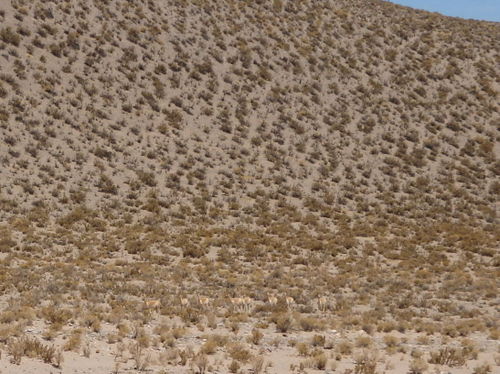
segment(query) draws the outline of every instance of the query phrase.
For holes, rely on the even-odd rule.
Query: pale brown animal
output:
[[[182,298],[181,296],[180,301],[180,303],[182,308],[185,308],[189,306],[189,299],[187,298]]]
[[[243,300],[244,307],[246,311],[249,311],[251,307],[253,301],[250,297],[246,296],[248,297],[244,297]]]
[[[322,296],[318,298],[318,309],[321,311],[325,311],[327,308],[327,298],[323,296]]]
[[[231,303],[234,309],[238,310],[242,310],[244,307],[244,299],[242,298],[236,297],[234,298],[230,298]]]
[[[160,300],[158,299],[153,299],[149,300],[145,300],[144,305],[145,309],[152,310],[157,310],[160,308],[161,304]]]
[[[271,294],[268,294],[268,303],[273,306],[276,305],[278,300],[276,296]]]
[[[199,305],[203,308],[207,308],[210,302],[210,299],[208,297],[202,296],[198,296],[198,301]]]

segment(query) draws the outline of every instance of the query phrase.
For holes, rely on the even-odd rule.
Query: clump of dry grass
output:
[[[23,336],[19,338],[10,340],[8,344],[8,351],[11,357],[11,361],[13,364],[20,365],[23,356],[34,358],[40,358],[45,363],[51,364],[56,367],[60,367],[63,361],[61,352],[56,350],[54,346],[45,345],[36,339],[37,338]]]
[[[439,351],[434,351],[430,352],[429,363],[434,364],[452,366],[450,367],[457,366],[464,366],[468,356],[466,348],[461,350],[460,349],[448,347],[445,347],[438,350]]]

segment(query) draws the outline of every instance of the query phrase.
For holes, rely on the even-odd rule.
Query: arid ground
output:
[[[452,18],[373,0],[0,0],[0,374],[96,373],[206,373],[475,374],[500,373],[500,232],[498,219],[500,186],[499,136],[500,24]]]

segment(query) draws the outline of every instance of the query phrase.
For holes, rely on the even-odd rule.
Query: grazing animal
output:
[[[248,296],[243,298],[244,307],[246,311],[249,311],[253,301],[250,297],[249,298]]]
[[[208,307],[210,300],[208,297],[202,296],[198,296],[198,302],[201,307],[204,308]]]
[[[244,299],[242,298],[237,297],[235,298],[230,298],[231,303],[234,309],[239,310],[240,310],[244,309]]]
[[[250,307],[252,303],[252,299],[249,297],[235,297],[237,298],[232,298],[230,299],[231,303],[236,310],[244,311],[246,312],[250,310]]]
[[[318,309],[321,311],[326,311],[327,307],[327,301],[326,297],[322,296],[318,298]]]
[[[181,297],[180,299],[180,303],[182,308],[185,308],[189,306],[189,300],[190,299],[186,298]]]
[[[161,304],[160,300],[158,299],[150,299],[152,300],[147,300],[144,302],[144,306],[146,309],[153,310],[157,310],[160,308]]]
[[[268,294],[268,303],[273,306],[276,305],[278,300],[276,296],[271,294]]]
[[[285,299],[286,303],[288,308],[290,308],[294,305],[295,301],[293,298],[294,297],[287,296]]]

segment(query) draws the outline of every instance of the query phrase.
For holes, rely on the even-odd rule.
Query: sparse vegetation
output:
[[[498,150],[498,24],[448,18],[377,1],[367,7],[365,0],[291,1],[148,1],[126,0],[45,2],[20,0],[1,3],[0,17],[0,372],[11,372],[33,363],[33,373],[44,363],[70,371],[76,354],[86,366],[106,356],[107,372],[141,371],[263,373],[277,355],[286,351],[291,373],[348,366],[344,373],[394,372],[387,360],[402,359],[413,374],[433,372],[440,366],[466,367],[478,374],[495,372],[492,344],[500,335],[495,316],[499,255],[496,203],[500,192]]]

